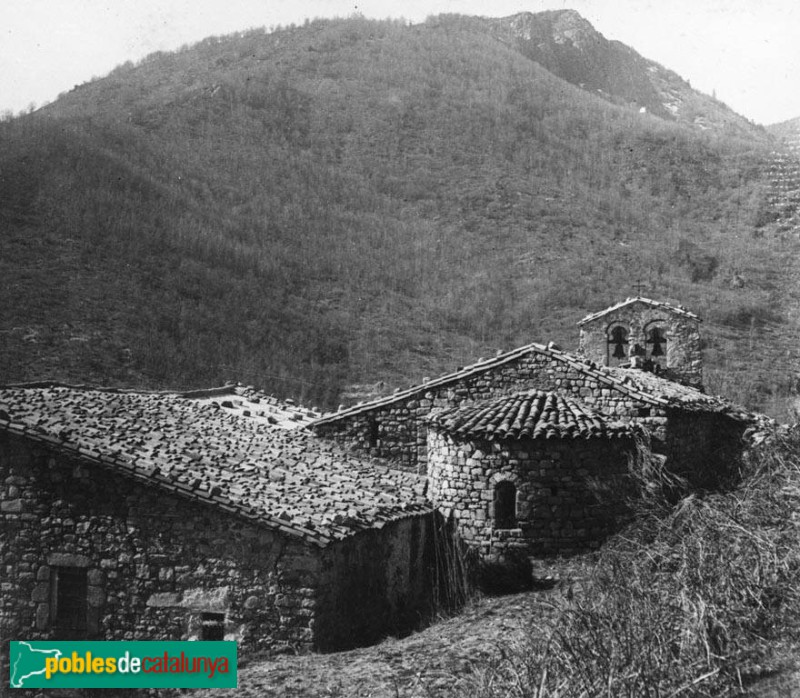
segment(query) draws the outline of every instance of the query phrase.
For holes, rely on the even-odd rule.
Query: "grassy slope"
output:
[[[789,390],[789,373],[769,359],[759,366],[749,356],[764,327],[782,336],[794,330],[773,303],[796,244],[753,234],[764,187],[760,167],[767,143],[718,137],[610,105],[556,78],[508,46],[473,27],[439,21],[420,26],[350,20],[206,41],[186,51],[151,58],[67,94],[42,112],[0,125],[1,292],[7,301],[0,329],[0,349],[6,357],[0,380],[53,376],[156,385],[199,385],[235,377],[285,394],[333,405],[343,383],[383,380],[401,385],[517,344],[551,339],[574,348],[579,317],[632,293],[639,278],[647,294],[679,300],[706,318],[710,388],[737,392],[734,397],[763,405]],[[734,270],[747,274],[745,289],[727,285]]]

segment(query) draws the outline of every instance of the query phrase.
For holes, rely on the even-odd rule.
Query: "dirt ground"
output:
[[[389,638],[374,646],[330,654],[284,655],[242,663],[239,669],[239,689],[191,691],[192,698],[373,698],[444,698],[455,694],[470,695],[474,693],[476,672],[502,654],[504,645],[513,645],[529,631],[531,623],[549,614],[570,595],[584,593],[583,582],[591,565],[590,559],[574,559],[568,563],[561,562],[536,570],[542,575],[562,580],[551,589],[498,596],[483,596],[472,601],[459,615],[432,623],[429,627],[403,638]],[[794,671],[764,679],[749,687],[748,698],[800,698],[800,672]]]
[[[239,686],[238,690],[192,691],[193,698],[257,698],[275,696],[294,698],[331,698],[337,696],[360,698],[430,698],[447,695],[470,675],[478,662],[500,655],[499,644],[522,634],[525,621],[533,615],[547,613],[560,590],[534,592],[480,599],[470,604],[459,616],[437,622],[426,629],[401,639],[390,638],[375,646],[341,653],[276,657],[242,667],[239,671]]]

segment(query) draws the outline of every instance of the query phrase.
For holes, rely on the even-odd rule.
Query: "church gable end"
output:
[[[586,317],[580,323],[580,353],[589,360],[604,366],[617,367],[643,368],[669,379],[702,390],[702,359],[698,317],[681,307],[640,297],[636,297]]]

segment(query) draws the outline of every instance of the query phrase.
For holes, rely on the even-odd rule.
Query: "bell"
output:
[[[612,356],[617,359],[622,359],[627,356],[625,347],[628,343],[627,338],[627,332],[625,328],[620,326],[617,326],[612,329],[609,343],[614,344],[614,349]]]
[[[664,356],[665,353],[663,347],[666,342],[666,340],[661,329],[657,327],[649,331],[649,336],[647,340],[647,344],[652,344],[652,348],[650,355],[655,357]]]

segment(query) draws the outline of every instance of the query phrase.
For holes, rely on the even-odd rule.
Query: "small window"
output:
[[[224,640],[224,633],[225,635],[224,624],[225,618],[224,614],[214,613],[201,613],[201,630],[200,639],[204,641],[220,641]]]
[[[380,434],[379,431],[379,423],[375,420],[370,420],[369,424],[368,443],[368,448],[377,448],[379,445]]]
[[[52,567],[51,574],[50,616],[53,628],[58,635],[58,639],[81,639],[85,637],[87,632],[87,569],[78,567]]]
[[[502,529],[507,529],[516,528],[517,523],[516,512],[516,504],[517,488],[512,482],[506,481],[502,481],[496,485],[494,493],[494,522],[495,528]]]

